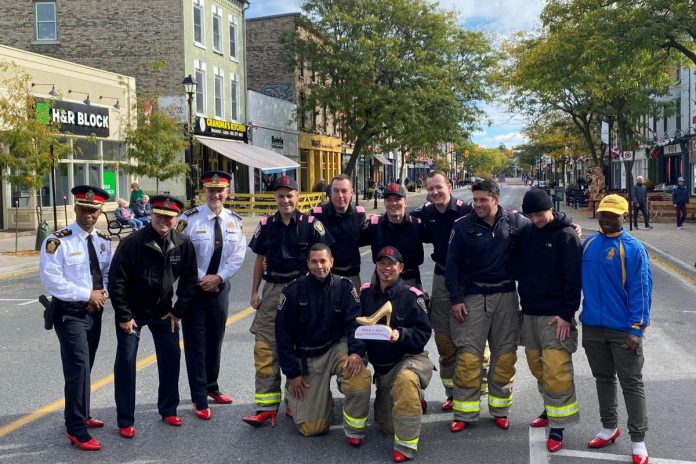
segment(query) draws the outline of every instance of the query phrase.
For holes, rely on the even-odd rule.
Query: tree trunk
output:
[[[409,149],[403,146],[402,146],[400,150],[401,159],[400,166],[399,175],[396,177],[401,180],[403,184],[404,178],[404,172],[406,165],[406,154],[408,150]]]

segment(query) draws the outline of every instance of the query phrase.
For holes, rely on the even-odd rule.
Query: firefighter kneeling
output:
[[[414,458],[418,448],[422,410],[425,409],[422,390],[428,386],[434,367],[424,349],[431,335],[431,327],[428,319],[423,293],[419,290],[406,284],[400,277],[404,267],[402,255],[395,247],[386,246],[377,254],[376,263],[377,284],[366,283],[362,287],[361,298],[364,322],[377,323],[386,318],[386,325],[391,325],[391,341],[365,341],[369,360],[374,367],[377,389],[375,403],[375,419],[385,434],[394,435],[394,461],[401,462]],[[392,311],[384,310],[386,302],[391,302]]]
[[[348,444],[359,447],[365,434],[370,399],[371,377],[363,362],[364,344],[353,336],[358,325],[355,320],[361,313],[360,301],[356,290],[349,279],[331,274],[333,259],[330,248],[326,244],[317,243],[310,248],[307,261],[309,274],[295,280],[284,289],[280,297],[276,319],[276,336],[280,366],[288,380],[287,405],[286,415],[291,415],[301,434],[307,436],[322,434],[328,431],[333,410],[330,388],[331,375],[335,375],[341,392],[345,395],[343,406],[344,428]]]

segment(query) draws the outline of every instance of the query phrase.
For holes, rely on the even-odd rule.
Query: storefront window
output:
[[[87,139],[77,139],[73,141],[74,153],[74,159],[79,160],[95,160],[99,159],[98,152],[99,142],[91,141]]]
[[[115,200],[117,198],[122,198],[127,195],[129,195],[129,179],[127,174],[122,170],[124,169],[119,169],[117,175],[117,184],[118,188]]]
[[[72,198],[70,194],[69,178],[68,174],[69,164],[65,163],[59,163],[56,167],[55,173],[56,179],[56,194],[57,204],[62,204],[64,195],[68,199],[68,203],[72,205]]]
[[[74,182],[73,180],[74,185],[83,185],[87,183],[85,173],[85,164],[73,164],[73,174]]]
[[[126,161],[126,156],[127,150],[126,145],[120,142],[106,141],[102,141],[103,151],[103,159],[106,161]]]
[[[96,164],[89,164],[89,176],[88,185],[102,187],[102,182],[100,174],[100,165]]]

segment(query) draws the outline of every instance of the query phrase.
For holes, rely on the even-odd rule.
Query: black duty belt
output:
[[[53,300],[53,304],[55,305],[55,309],[61,314],[66,314],[70,315],[83,317],[87,312],[88,302],[70,302],[64,301],[54,297]]]
[[[301,273],[297,272],[284,274],[280,273],[271,272],[264,275],[263,278],[266,281],[270,283],[288,283],[292,281],[301,276]]]
[[[490,295],[498,293],[512,292],[516,291],[515,282],[511,280],[493,284],[484,284],[472,283],[466,286],[466,294],[469,295],[479,294],[486,295]]]

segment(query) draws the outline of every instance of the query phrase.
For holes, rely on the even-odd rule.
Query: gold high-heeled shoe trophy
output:
[[[391,320],[392,308],[391,302],[386,302],[383,306],[378,309],[373,315],[368,317],[366,316],[357,317],[356,321],[362,326],[356,329],[355,336],[356,339],[364,339],[388,341],[391,339],[392,328],[389,326]],[[379,321],[386,317],[386,325],[378,324],[376,323]]]

